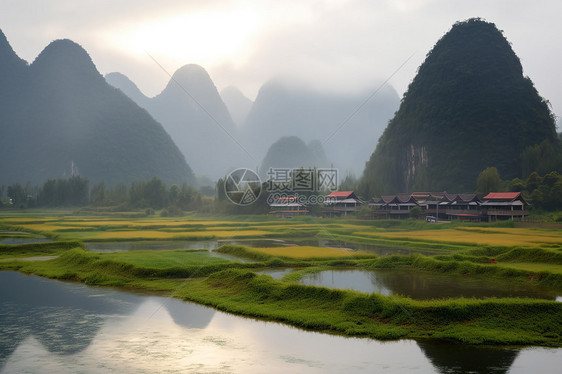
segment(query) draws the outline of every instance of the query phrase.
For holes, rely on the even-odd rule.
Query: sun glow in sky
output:
[[[205,67],[212,67],[220,63],[227,61],[235,65],[241,65],[245,63],[250,51],[250,47],[259,30],[260,23],[255,13],[241,10],[232,12],[218,12],[202,11],[151,20],[139,24],[127,25],[120,30],[112,30],[102,37],[117,50],[122,49],[126,52],[141,58],[146,58],[146,53],[169,62],[173,62],[180,66],[187,61],[195,61]]]

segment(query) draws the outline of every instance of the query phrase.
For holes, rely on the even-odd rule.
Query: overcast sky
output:
[[[132,79],[146,95],[153,96],[161,91],[170,77],[149,57],[150,53],[170,74],[186,63],[200,64],[208,71],[219,90],[230,85],[238,86],[249,98],[254,99],[261,85],[273,77],[286,77],[324,89],[343,91],[371,90],[395,73],[390,82],[401,96],[428,52],[456,21],[479,17],[496,24],[506,37],[521,60],[525,74],[533,80],[540,94],[552,103],[553,112],[562,116],[562,82],[560,71],[562,67],[562,2],[558,0],[479,0],[465,1],[443,0],[283,0],[205,0],[0,0],[0,27],[19,56],[31,63],[50,41],[61,38],[68,38],[82,45],[89,53],[102,75],[117,70]]]

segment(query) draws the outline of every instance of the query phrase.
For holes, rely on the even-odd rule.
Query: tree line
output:
[[[104,181],[90,186],[89,179],[79,176],[73,176],[66,179],[49,179],[42,186],[22,185],[17,183],[9,186],[0,185],[0,207],[21,209],[39,207],[88,207],[110,210],[144,209],[148,213],[152,213],[156,210],[161,210],[161,216],[173,216],[182,215],[185,211],[204,210],[209,198],[194,188],[186,184],[181,186],[174,184],[168,187],[163,181],[155,177],[147,181],[140,181],[132,182],[128,187],[124,182],[108,187]]]

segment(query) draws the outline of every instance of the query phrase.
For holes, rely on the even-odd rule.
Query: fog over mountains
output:
[[[265,153],[271,144],[284,136],[297,136],[306,142],[318,140],[326,152],[327,159],[343,172],[351,171],[357,175],[361,173],[380,136],[399,104],[398,93],[390,86],[385,86],[373,95],[380,85],[373,86],[372,90],[354,95],[341,95],[316,91],[309,88],[298,87],[275,80],[268,82],[261,88],[245,123],[241,128],[245,145],[260,157],[264,157]],[[372,95],[371,99],[367,100]]]
[[[57,40],[49,44],[30,65],[16,55],[1,31],[0,33],[0,161],[0,184],[26,183],[41,184],[47,180],[78,174],[95,182],[104,181],[109,184],[148,179],[156,175],[167,183],[194,182],[194,176],[184,157],[160,124],[119,90],[109,85],[98,71],[87,52],[79,45],[69,40]]]
[[[366,100],[379,86],[374,86],[372,91],[348,96],[321,92],[308,88],[298,87],[275,80],[268,82],[262,87],[254,104],[234,87],[227,88],[219,95],[211,79],[202,67],[195,65],[186,65],[177,71],[162,93],[153,98],[149,98],[142,94],[134,83],[120,73],[111,73],[105,76],[108,82],[119,88],[141,106],[147,109],[166,129],[178,145],[197,174],[218,178],[238,167],[256,168],[260,166],[269,148],[283,137],[296,136],[306,143],[316,140],[326,154],[326,159],[344,172],[350,171],[359,175],[373,150],[384,128],[399,104],[398,95],[391,86],[385,86],[370,99]]]
[[[238,88],[233,86],[229,86],[220,91],[220,95],[227,108],[230,113],[232,118],[236,125],[240,126],[244,123],[252,107],[253,103],[250,99],[245,96]]]
[[[294,170],[295,169],[305,168],[306,169],[315,167],[326,168],[330,167],[330,163],[327,159],[322,146],[319,141],[313,141],[307,144],[301,139],[295,136],[289,136],[287,137],[282,137],[271,145],[266,154],[260,168],[260,177],[268,179],[268,171],[275,173],[279,170],[281,172],[286,169]],[[272,180],[276,178],[270,176]]]

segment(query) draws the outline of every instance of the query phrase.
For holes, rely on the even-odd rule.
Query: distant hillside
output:
[[[295,136],[283,137],[271,145],[260,167],[260,177],[267,177],[267,173],[270,168],[284,170],[299,168],[324,167],[329,167],[330,165],[327,159],[322,146],[318,141],[314,141],[307,145],[303,140]]]
[[[132,82],[122,75],[107,74],[108,82],[123,91],[161,123],[188,160],[197,175],[204,175],[214,178],[222,177],[234,168],[248,166],[244,149],[238,144],[239,138],[236,127],[214,84],[208,74],[201,66],[190,64],[182,67],[175,72],[164,90],[153,98],[148,98],[141,93]]]
[[[150,99],[143,94],[141,90],[137,87],[135,83],[131,81],[128,77],[122,74],[117,72],[113,72],[105,75],[105,80],[112,86],[118,88],[136,103],[143,108],[147,105]]]
[[[193,182],[194,176],[183,156],[161,125],[120,91],[107,84],[84,49],[70,40],[56,40],[46,47],[30,66],[18,59],[0,31],[0,81],[9,83],[1,85],[0,116],[1,135],[0,140],[0,184],[25,183],[41,184],[48,179],[69,176],[72,172],[88,178],[94,183],[102,180],[109,184],[147,179],[157,176],[168,183]]]
[[[0,30],[0,105],[4,105],[7,108],[9,108],[6,101],[15,96],[18,92],[21,85],[21,82],[27,69],[27,62],[17,56],[10,45],[4,34]]]
[[[233,120],[238,126],[242,125],[245,121],[251,109],[253,102],[242,93],[238,88],[231,86],[224,88],[220,93],[220,96],[227,107],[230,114]]]
[[[426,58],[404,96],[398,111],[388,125],[365,169],[361,185],[363,193],[370,195],[418,190],[466,192],[474,192],[478,174],[487,167],[495,166],[503,179],[511,179],[522,175],[521,153],[528,146],[541,143],[544,139],[554,142],[556,135],[553,117],[545,100],[539,96],[530,79],[523,76],[522,65],[508,42],[494,24],[477,19],[471,19],[454,25],[450,31],[437,42]]]
[[[295,135],[307,142],[316,139],[321,141],[328,157],[339,168],[360,174],[385,126],[399,105],[399,97],[392,87],[386,86],[365,104],[365,101],[375,90],[349,96],[318,92],[310,89],[298,88],[276,81],[270,81],[261,88],[246,121],[241,129],[245,143],[259,157],[263,157],[269,145],[281,137]]]

